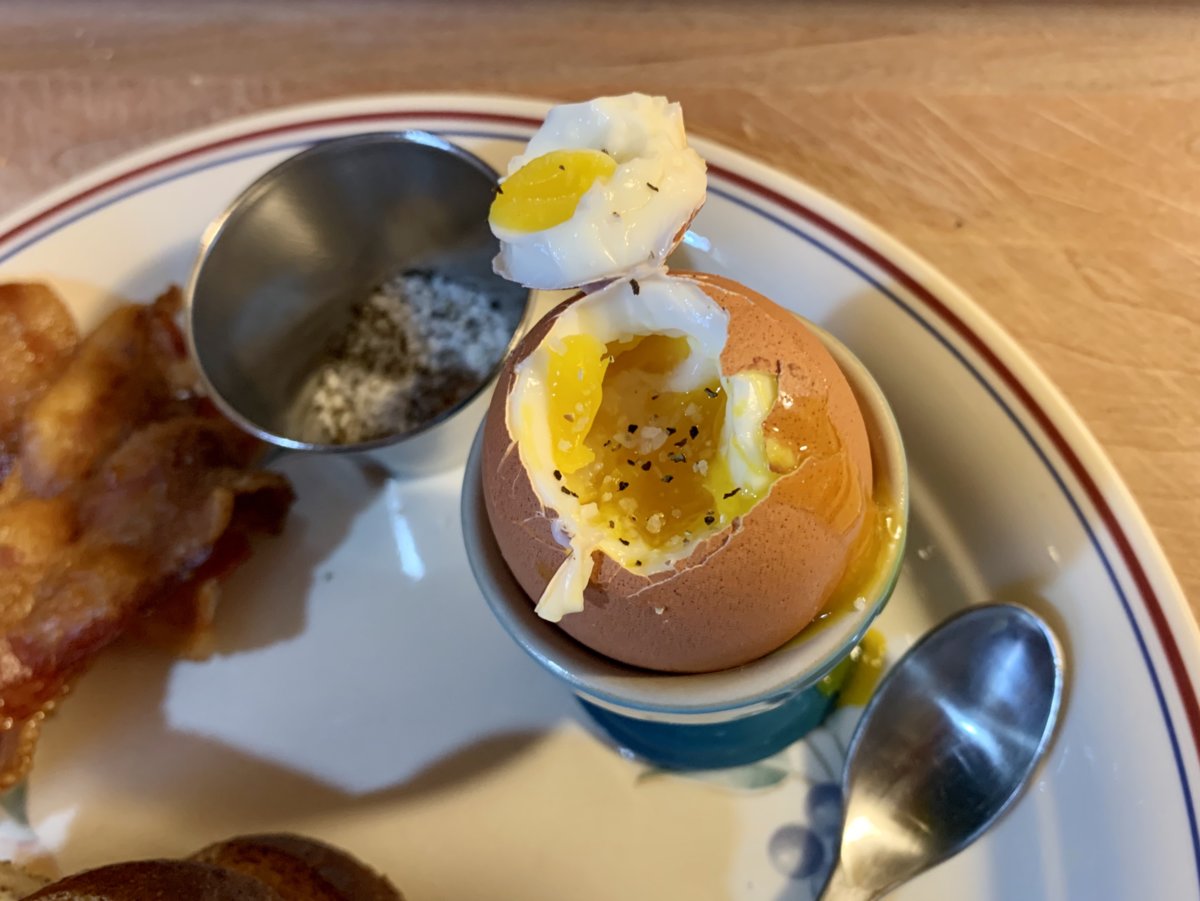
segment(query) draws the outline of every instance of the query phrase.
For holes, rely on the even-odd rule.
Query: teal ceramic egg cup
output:
[[[881,390],[862,364],[840,342],[810,323],[845,372],[863,412],[872,448],[877,486],[882,486],[890,502],[890,540],[884,543],[874,581],[851,608],[803,631],[784,646],[748,664],[723,671],[698,674],[660,673],[628,666],[591,651],[534,613],[534,603],[515,580],[500,552],[485,508],[482,472],[482,431],[477,435],[465,470],[462,497],[462,518],[465,544],[474,576],[495,617],[514,640],[542,666],[572,690],[590,716],[622,750],[656,766],[673,769],[711,769],[746,764],[774,754],[818,726],[832,709],[849,667],[843,666],[893,592],[901,566],[909,503],[904,450],[896,422]]]

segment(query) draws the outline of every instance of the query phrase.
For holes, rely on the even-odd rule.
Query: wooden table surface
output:
[[[857,209],[926,257],[975,298],[1027,349],[1071,401],[1116,463],[1155,529],[1193,605],[1200,612],[1200,91],[1200,7],[1123,4],[1082,5],[924,2],[805,5],[788,2],[487,2],[163,2],[5,0],[0,15],[0,214],[72,175],[155,139],[256,109],[354,93],[417,90],[479,90],[571,99],[638,89],[683,101],[691,131],[746,149]]]

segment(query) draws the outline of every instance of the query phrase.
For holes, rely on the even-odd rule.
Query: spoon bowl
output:
[[[950,619],[915,645],[890,671],[867,706],[849,747],[844,776],[845,817],[840,855],[823,897],[827,899],[873,899],[966,848],[994,823],[1027,786],[1052,737],[1063,697],[1064,674],[1061,649],[1049,627],[1029,610],[1009,603],[974,607]]]

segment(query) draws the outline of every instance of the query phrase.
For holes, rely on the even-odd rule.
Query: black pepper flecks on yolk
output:
[[[534,232],[544,230],[569,220],[574,214],[578,203],[596,181],[604,182],[613,177],[618,162],[606,152],[586,149],[553,151],[533,159],[507,178],[498,190],[490,208],[489,219],[493,225],[519,232]]]
[[[691,544],[725,527],[732,518],[745,514],[759,498],[731,483],[726,464],[719,458],[721,433],[726,413],[726,397],[718,380],[685,393],[663,390],[668,375],[692,353],[687,338],[651,334],[605,345],[588,335],[574,335],[548,350],[548,409],[555,464],[562,473],[564,485],[577,495],[586,517],[612,540],[611,556],[628,566],[634,563],[632,547],[628,561],[622,551],[631,542],[674,557],[687,556]]]

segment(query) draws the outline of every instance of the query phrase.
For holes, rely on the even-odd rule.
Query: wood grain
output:
[[[1195,7],[1130,4],[1054,5],[912,3],[807,5],[779,2],[486,2],[126,2],[56,3],[9,0],[0,13],[0,213],[80,171],[154,139],[252,110],[351,93],[414,90],[490,90],[566,99],[638,88],[683,100],[692,130],[750,151],[857,209],[921,253],[977,299],[1027,349],[1072,402],[1117,465],[1155,529],[1193,604],[1200,611],[1200,198],[1200,13]]]

